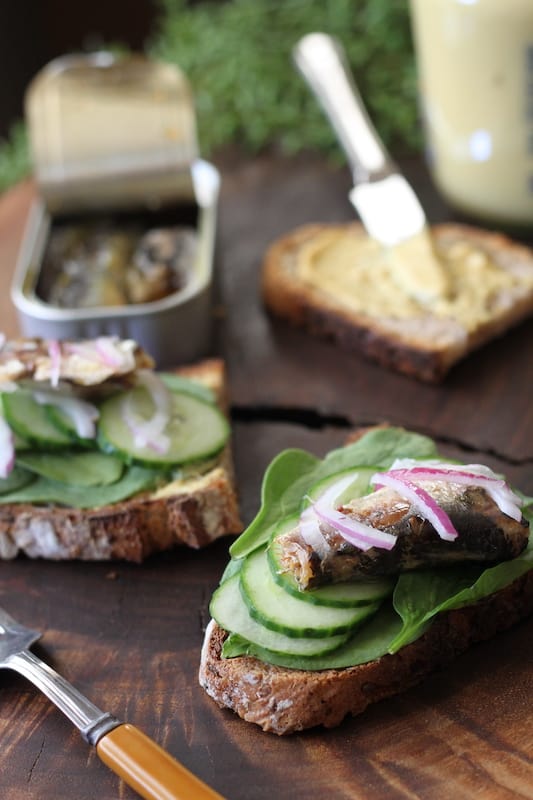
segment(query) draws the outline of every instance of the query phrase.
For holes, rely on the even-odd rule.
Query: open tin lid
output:
[[[156,208],[170,202],[195,200],[191,168],[198,154],[195,114],[191,89],[183,73],[175,65],[151,61],[142,56],[116,56],[107,51],[94,54],[62,57],[51,62],[38,73],[26,92],[25,103],[35,175],[42,197],[49,211],[54,213],[136,207]]]

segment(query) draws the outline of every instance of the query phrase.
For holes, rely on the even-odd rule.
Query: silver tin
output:
[[[160,300],[143,304],[115,307],[99,307],[88,309],[64,309],[55,307],[41,300],[36,292],[42,264],[53,219],[42,200],[36,200],[31,209],[16,266],[11,291],[12,300],[17,310],[23,335],[47,338],[90,338],[100,335],[115,335],[136,340],[153,356],[158,366],[170,366],[193,360],[206,354],[210,348],[213,262],[220,177],[218,170],[209,162],[197,158],[191,167],[195,199],[198,209],[197,223],[198,245],[196,262],[193,266],[191,278],[183,289]],[[153,222],[157,224],[158,211],[153,211]]]
[[[178,67],[137,56],[117,56],[106,52],[87,55],[62,57],[45,66],[31,82],[24,97],[38,197],[29,216],[12,283],[12,299],[18,313],[21,330],[25,336],[63,339],[115,335],[136,340],[153,356],[158,366],[169,366],[191,361],[206,354],[210,349],[211,297],[215,235],[220,176],[214,166],[198,157],[193,96],[186,77]],[[46,253],[51,234],[65,224],[83,225],[94,218],[111,222],[118,232],[122,224],[135,218],[147,231],[158,227],[194,225],[197,237],[196,255],[185,286],[162,299],[138,304],[67,309],[46,302]]]

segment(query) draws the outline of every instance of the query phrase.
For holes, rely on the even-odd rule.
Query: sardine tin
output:
[[[153,173],[144,171],[145,178],[161,189],[162,202],[153,204],[131,201],[144,195],[139,178],[138,163],[131,161],[131,174],[123,171],[119,180],[112,181],[105,159],[101,160],[102,170],[85,183],[75,171],[68,173],[73,161],[57,165],[65,167],[67,178],[62,184],[54,179],[61,171],[46,162],[46,169],[36,166],[39,195],[31,208],[12,280],[11,297],[17,310],[22,335],[49,338],[93,338],[99,335],[115,335],[136,340],[153,356],[158,367],[176,365],[194,360],[207,354],[210,348],[213,262],[220,175],[214,165],[195,156],[196,148],[193,111],[187,105],[187,93],[185,89],[180,96],[185,133],[179,151],[184,160],[173,169],[162,170],[159,163]],[[75,210],[77,221],[84,223],[84,215],[94,215],[95,211],[125,213],[142,211],[148,229],[160,227],[163,214],[169,225],[169,210],[176,215],[170,220],[175,226],[183,223],[181,210],[193,206],[196,210],[197,256],[192,267],[190,280],[179,290],[159,300],[127,306],[82,308],[58,308],[40,298],[37,290],[51,228],[66,208]],[[70,69],[84,68],[83,57],[55,61],[45,69],[45,85]],[[108,62],[100,57],[87,57],[88,69],[98,73],[113,67],[112,59]],[[36,94],[35,86],[30,86],[27,95],[33,101]],[[42,145],[37,136],[36,150],[42,160]],[[39,131],[37,117],[33,125]],[[47,180],[52,173],[54,181]],[[134,69],[140,68],[136,60]],[[40,75],[35,82],[39,86]]]

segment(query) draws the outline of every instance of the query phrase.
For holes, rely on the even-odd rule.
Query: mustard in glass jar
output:
[[[451,204],[469,215],[495,223],[533,227],[533,0],[410,0],[413,30],[419,75],[420,95],[427,135],[429,162],[436,185]]]

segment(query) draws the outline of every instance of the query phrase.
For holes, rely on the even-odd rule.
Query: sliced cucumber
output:
[[[15,449],[17,451],[25,449],[31,446],[29,444],[24,438],[19,435],[12,429],[13,436]],[[0,416],[5,418],[5,414],[3,406],[3,399],[2,399],[4,395],[0,394]]]
[[[18,390],[14,392],[2,394],[2,402],[5,419],[15,433],[32,446],[42,449],[54,449],[66,447],[72,444],[71,438],[57,427],[51,420],[44,406],[36,402],[29,391]]]
[[[180,375],[171,373],[158,373],[159,377],[171,392],[182,392],[187,394],[191,394],[202,399],[206,402],[213,404],[217,401],[214,393],[211,389],[204,385]]]
[[[250,616],[241,596],[239,585],[239,573],[227,579],[214,593],[210,605],[210,613],[217,623],[227,631],[238,634],[247,640],[270,651],[287,655],[309,656],[322,654],[334,650],[347,640],[348,634],[319,638],[296,638],[277,633],[264,627]]]
[[[300,596],[288,593],[273,579],[265,548],[254,552],[246,558],[240,573],[240,586],[244,601],[252,618],[267,628],[284,634],[291,637],[320,637],[337,635],[351,631],[364,620],[376,612],[380,604],[376,602],[349,608],[313,604],[307,602]]]
[[[17,464],[12,470],[7,477],[0,479],[0,495],[21,489],[31,483],[35,477],[32,473]]]
[[[34,473],[52,480],[76,486],[96,486],[109,485],[119,480],[124,470],[124,462],[116,456],[109,454],[97,452],[84,452],[80,453],[72,452],[52,453],[36,452],[28,451],[17,456],[17,463]]]
[[[302,508],[306,507],[313,502],[317,500],[328,489],[343,478],[353,475],[353,480],[339,495],[335,500],[335,505],[339,506],[343,505],[356,498],[362,496],[368,492],[370,479],[380,468],[376,466],[362,466],[352,468],[336,473],[325,478],[312,485],[307,492],[303,502]]]
[[[120,393],[105,401],[100,408],[99,431],[99,440],[104,448],[120,454],[125,460],[151,466],[169,466],[210,457],[221,450],[229,435],[229,426],[228,422],[218,407],[188,393],[180,392],[172,392],[172,416],[164,431],[170,442],[169,447],[162,453],[148,446],[140,446],[135,444],[133,433],[125,417],[125,409],[129,408],[136,417],[148,421],[154,413],[152,399],[143,387],[137,387],[126,392]]]
[[[72,418],[62,409],[54,405],[44,404],[43,406],[51,422],[56,428],[69,437],[70,443],[84,447],[96,448],[97,444],[95,438],[88,438],[79,436]]]
[[[236,657],[244,655],[254,656],[264,662],[299,670],[314,671],[330,669],[340,669],[373,661],[387,653],[392,643],[402,627],[402,620],[389,603],[385,603],[375,615],[337,648],[327,653],[308,656],[299,656],[277,653],[250,642],[232,633],[225,642],[222,651],[224,657]]]

